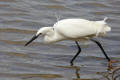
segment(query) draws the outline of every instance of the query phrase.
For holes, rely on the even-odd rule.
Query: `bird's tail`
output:
[[[105,31],[109,32],[110,30],[111,32],[111,27],[108,26],[106,22],[106,21],[108,18],[109,17],[105,17],[103,21],[105,24]]]
[[[105,17],[103,21],[106,22],[106,21],[108,18],[109,17]]]
[[[111,31],[111,27],[107,25],[109,24],[106,23],[106,20],[109,18],[105,17],[104,19],[100,21],[95,21],[99,24],[99,28],[97,30],[96,36],[98,36],[102,33],[103,35],[107,34],[105,33]]]
[[[109,17],[105,17],[103,20],[99,21],[96,21],[101,24],[101,26],[105,29],[103,30],[107,32],[111,31],[111,27],[107,25],[109,24],[106,23],[106,21],[108,18]]]
[[[111,27],[107,26],[105,27],[105,31],[109,32],[110,30],[111,32]]]

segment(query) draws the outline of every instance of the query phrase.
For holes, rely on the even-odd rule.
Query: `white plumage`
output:
[[[103,36],[105,35],[107,31],[111,31],[111,29],[107,24],[105,21],[105,19],[100,21],[91,21],[83,19],[65,19],[61,20],[55,23],[53,27],[44,27],[39,29],[36,35],[37,37],[39,34],[44,35],[44,39],[45,43],[51,43],[63,40],[75,40],[73,41],[88,40],[90,38],[96,37],[99,36]]]
[[[24,45],[26,46],[34,40],[40,35],[44,36],[44,42],[47,43],[52,43],[64,40],[71,40],[75,41],[76,44],[78,48],[78,51],[75,56],[71,59],[70,63],[72,64],[70,65],[73,65],[73,61],[74,61],[81,51],[81,49],[78,43],[78,41],[86,40],[90,40],[89,39],[97,44],[100,48],[106,58],[109,62],[109,67],[113,66],[112,65],[112,62],[110,58],[107,55],[99,41],[92,39],[94,37],[100,37],[105,35],[107,31],[111,31],[111,29],[107,24],[106,22],[105,22],[107,18],[104,18],[104,20],[98,21],[91,21],[83,19],[64,19],[59,21],[55,23],[53,27],[46,27],[40,28],[37,32],[35,36],[33,36],[33,38]]]

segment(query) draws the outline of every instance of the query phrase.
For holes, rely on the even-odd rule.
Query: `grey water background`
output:
[[[82,18],[90,20],[103,20],[103,18],[107,16],[108,18],[107,22],[110,27],[113,28],[111,32],[107,33],[107,37],[99,38],[97,39],[101,42],[107,53],[112,60],[120,60],[120,0],[0,0],[0,80],[109,80],[108,78],[103,76],[102,74],[97,74],[103,72],[103,73],[107,71],[107,61],[97,45],[90,41],[85,43],[84,42],[80,42],[80,44],[82,48],[82,53],[77,58],[74,63],[75,67],[70,67],[69,61],[70,61],[77,51],[77,47],[73,41],[64,41],[49,45],[42,44],[43,38],[39,38],[33,42],[33,43],[26,47],[24,47],[24,45],[36,32],[39,28],[46,26],[53,26],[53,24],[57,21],[57,17],[58,19],[73,18]],[[114,64],[114,66],[120,66],[119,62],[118,64]]]

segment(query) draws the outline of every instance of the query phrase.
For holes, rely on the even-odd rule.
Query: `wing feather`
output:
[[[96,34],[96,30],[94,26],[92,26],[93,22],[91,21],[86,20],[82,19],[64,19],[66,20],[62,20],[56,23],[54,26],[56,28],[57,32],[58,32],[63,36],[71,38],[76,38],[83,37]]]

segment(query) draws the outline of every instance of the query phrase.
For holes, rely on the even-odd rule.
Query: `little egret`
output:
[[[108,18],[104,18],[104,20],[96,21],[92,21],[84,19],[64,19],[57,22],[52,26],[54,27],[46,27],[40,28],[30,41],[25,44],[25,46],[26,46],[41,35],[44,36],[44,42],[47,43],[52,43],[64,40],[70,40],[75,41],[76,44],[78,48],[78,51],[75,56],[71,59],[70,63],[71,63],[72,66],[73,64],[73,62],[80,53],[81,51],[80,45],[78,43],[79,41],[83,41],[83,40],[85,41],[90,40],[94,42],[99,46],[107,60],[108,60],[109,64],[110,67],[112,65],[112,61],[110,59],[107,55],[105,51],[99,41],[92,39],[95,37],[101,37],[105,35],[107,33],[105,32],[111,31],[111,28],[107,25],[106,20]]]

